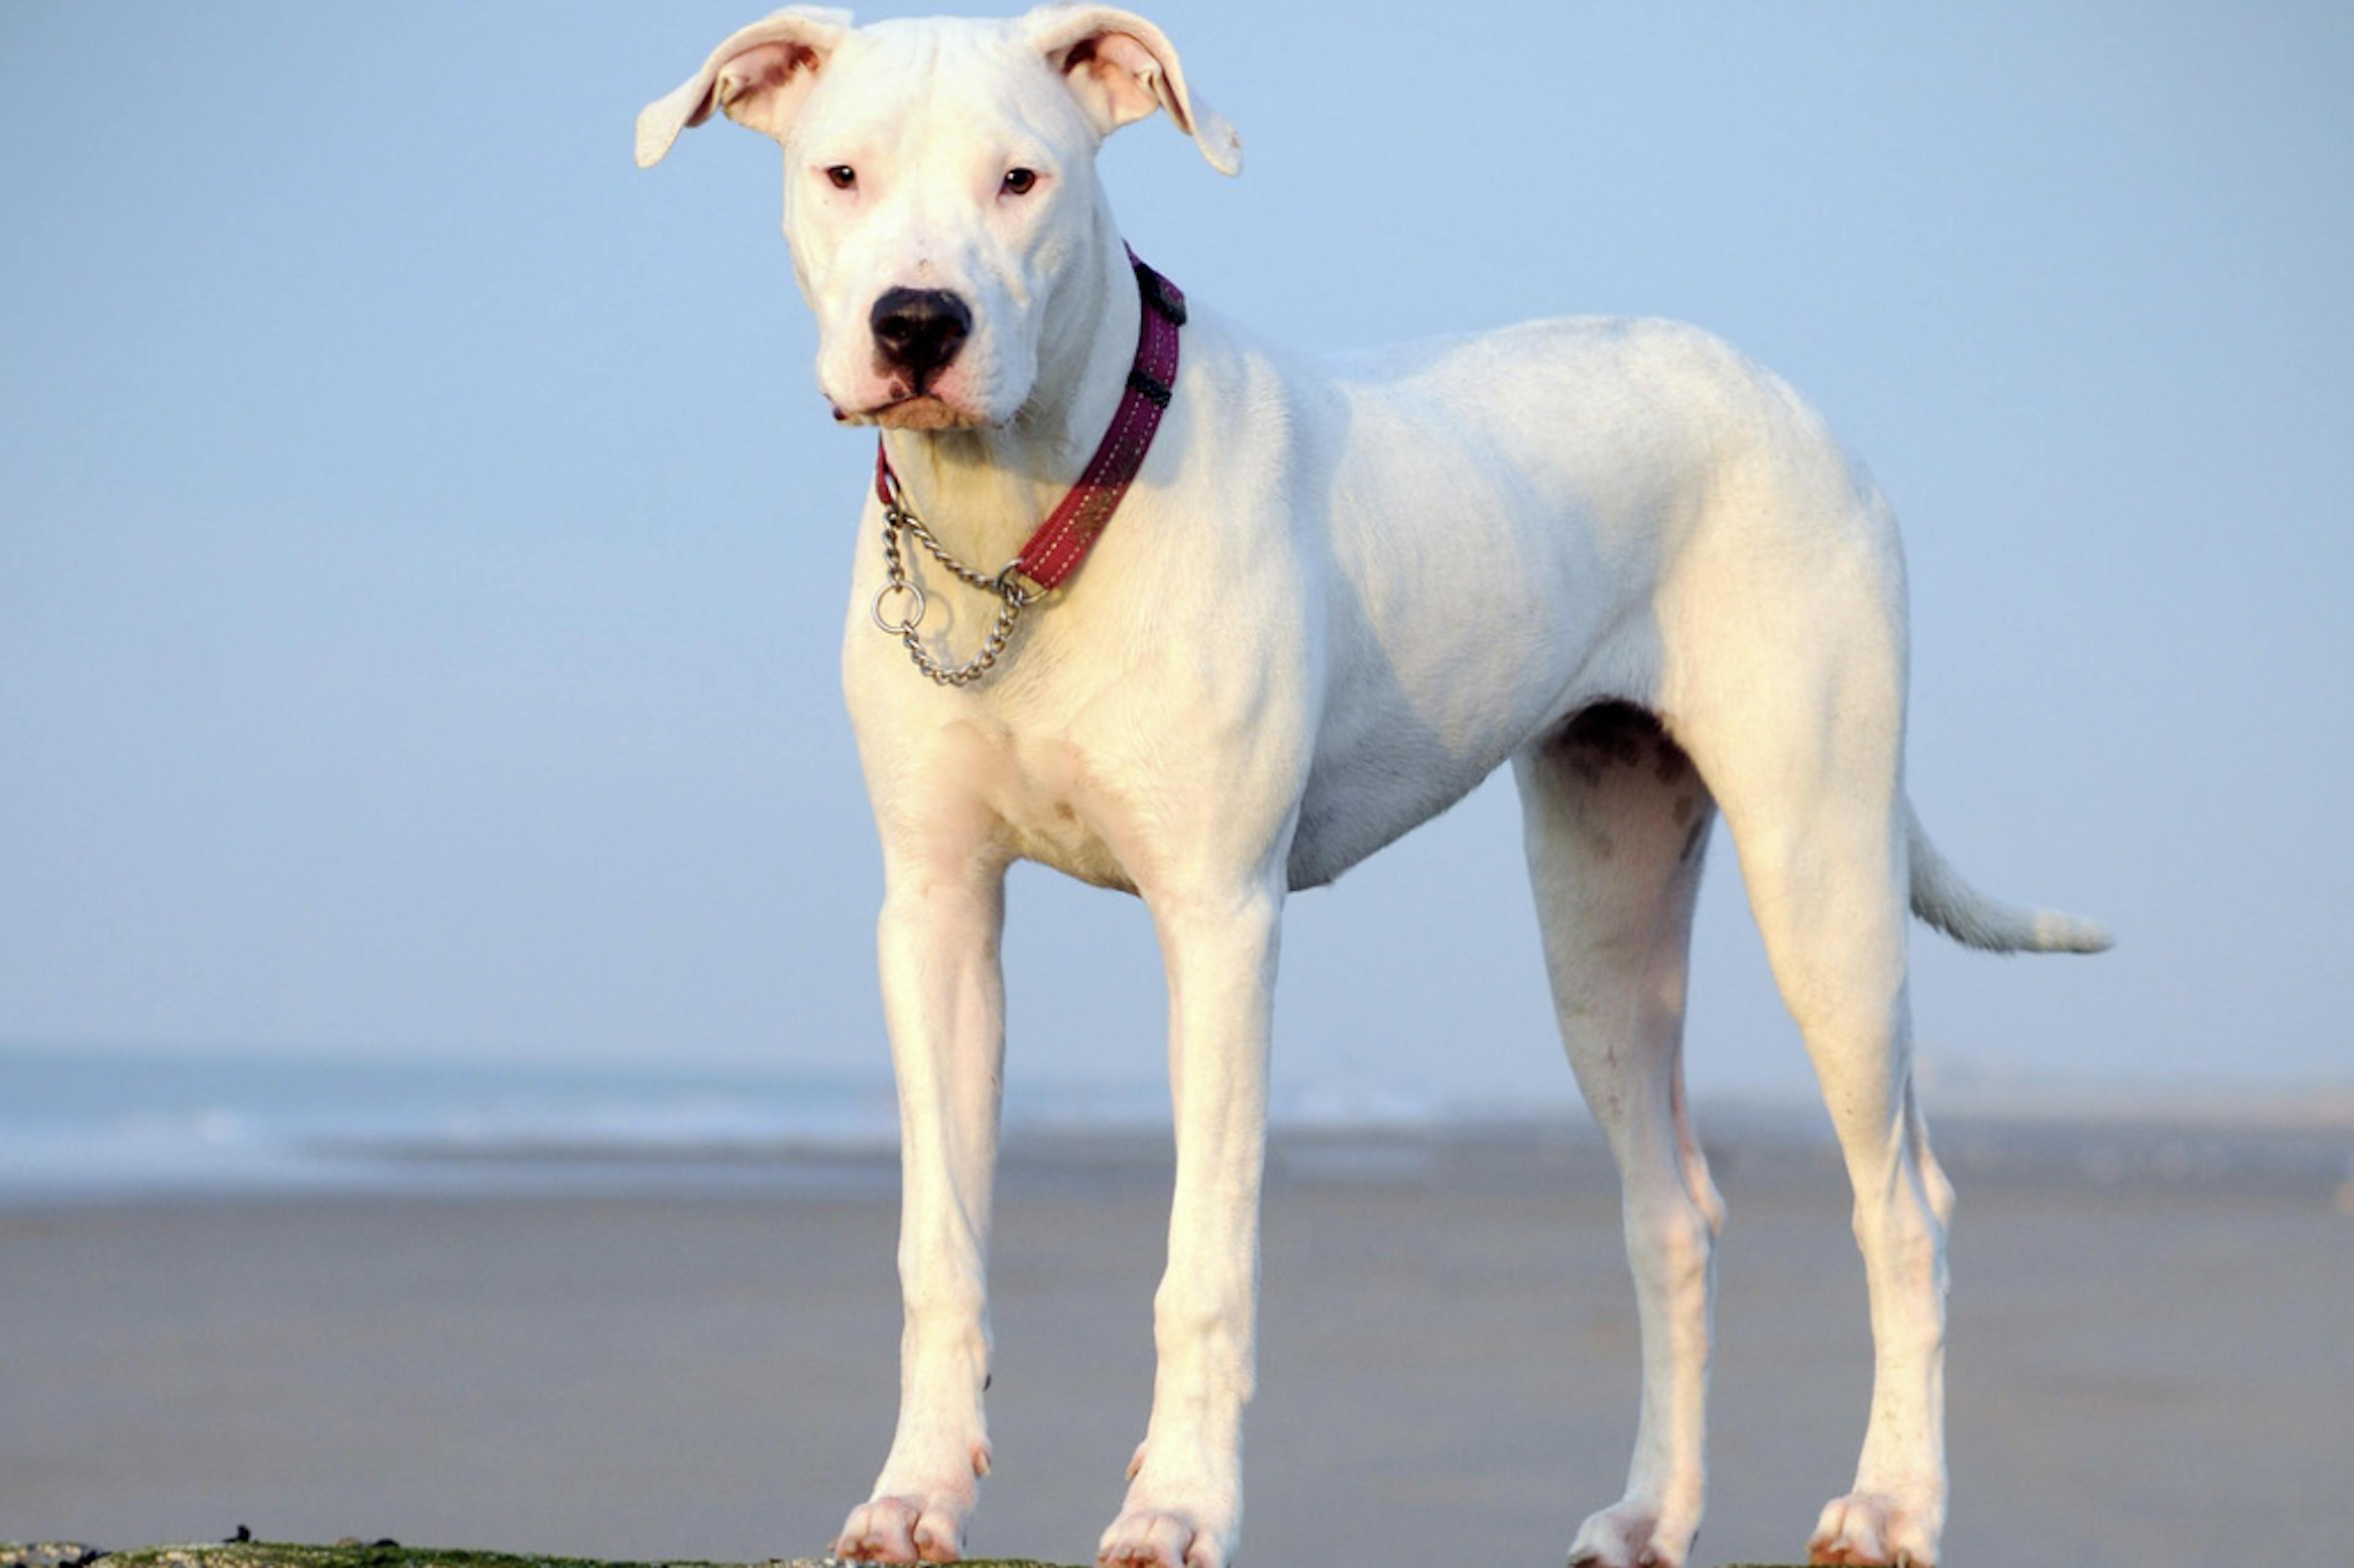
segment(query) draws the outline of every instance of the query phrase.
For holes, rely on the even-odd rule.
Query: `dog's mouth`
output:
[[[874,422],[886,428],[917,430],[970,428],[980,422],[972,415],[933,394],[924,393],[900,398],[873,412]]]
[[[832,406],[832,416],[838,423],[875,425],[883,428],[925,431],[976,428],[984,422],[970,413],[931,393],[906,396],[864,408],[846,409],[838,404]]]

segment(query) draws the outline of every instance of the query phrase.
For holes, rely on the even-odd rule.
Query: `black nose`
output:
[[[869,319],[879,356],[885,364],[907,370],[919,387],[927,377],[953,360],[971,330],[970,310],[960,297],[949,291],[893,288],[877,299]]]

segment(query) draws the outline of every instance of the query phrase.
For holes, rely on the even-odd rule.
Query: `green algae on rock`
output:
[[[209,1544],[165,1545],[111,1552],[73,1542],[27,1543],[0,1542],[0,1568],[843,1568],[833,1558],[769,1559],[756,1563],[728,1564],[684,1558],[638,1562],[409,1547],[392,1543],[322,1545],[248,1541]],[[1037,1559],[966,1559],[962,1568],[1066,1568]],[[1776,1568],[1769,1564],[1729,1564],[1726,1568]]]
[[[0,1568],[830,1568],[832,1558],[770,1559],[753,1564],[724,1564],[687,1559],[634,1562],[412,1547],[390,1543],[322,1545],[260,1541],[163,1545],[111,1552],[75,1543],[0,1543]],[[1061,1568],[1055,1564],[1030,1559],[969,1559],[965,1568]]]

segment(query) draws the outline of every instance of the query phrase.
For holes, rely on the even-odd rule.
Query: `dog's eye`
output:
[[[1038,176],[1034,171],[1025,167],[1017,167],[1008,171],[1003,178],[1002,188],[1005,193],[1013,196],[1023,196],[1032,190],[1037,182]]]
[[[838,164],[827,168],[824,173],[832,185],[839,189],[847,190],[855,186],[856,177],[854,168],[846,164]]]

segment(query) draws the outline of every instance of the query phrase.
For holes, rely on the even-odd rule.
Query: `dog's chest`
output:
[[[1061,736],[1040,737],[1009,730],[968,724],[952,726],[947,740],[943,785],[994,818],[994,833],[1013,855],[1044,863],[1082,881],[1119,891],[1137,891],[1129,859],[1134,850],[1133,814],[1123,791],[1107,776],[1110,772],[1080,744]]]

